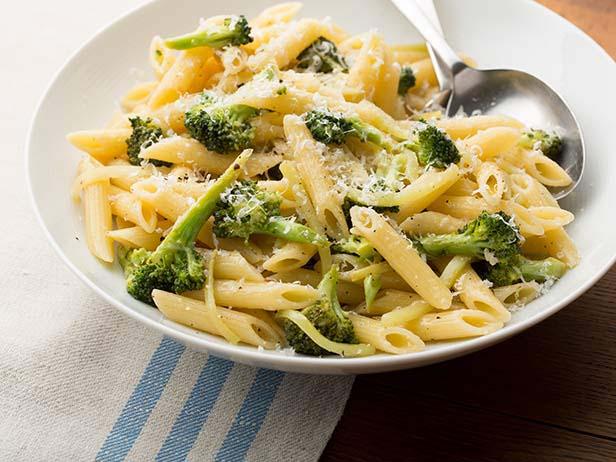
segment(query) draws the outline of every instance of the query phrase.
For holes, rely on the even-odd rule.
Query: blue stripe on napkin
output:
[[[96,457],[96,462],[122,462],[134,444],[162,393],[185,348],[184,346],[171,339],[164,337],[160,343],[146,367],[142,376],[119,416]]]
[[[285,374],[281,372],[267,369],[259,369],[251,387],[243,403],[216,456],[216,462],[240,461],[244,459],[255,438],[258,433]]]
[[[217,400],[229,374],[233,367],[233,363],[229,361],[210,356],[203,368],[191,392],[156,458],[157,462],[165,462],[184,461],[191,449],[200,431],[207,419]]]
[[[96,462],[121,462],[125,460],[161,396],[180,358],[185,350],[184,346],[174,340],[164,337],[153,354],[138,383],[96,457]],[[226,382],[234,366],[233,362],[209,356],[194,385],[156,457],[156,462],[174,462],[185,461],[225,386],[234,386]],[[258,369],[254,379],[216,455],[216,462],[240,461],[244,459],[261,428],[285,374],[281,372],[267,369]]]

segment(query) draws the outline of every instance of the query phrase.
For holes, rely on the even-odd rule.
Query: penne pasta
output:
[[[204,302],[158,290],[154,290],[152,295],[157,308],[169,319],[192,328],[215,335],[221,336],[222,334],[211,321]],[[241,342],[267,349],[273,349],[280,345],[284,344],[284,340],[280,337],[278,332],[267,323],[256,317],[246,313],[225,308],[217,307],[217,314],[239,338]]]
[[[426,348],[426,342],[459,339],[490,334],[510,320],[512,312],[546,292],[565,271],[579,264],[580,254],[565,228],[575,219],[572,213],[562,209],[548,188],[568,186],[572,179],[554,160],[563,143],[559,135],[504,115],[489,114],[448,117],[442,108],[429,108],[440,90],[427,44],[389,44],[376,28],[351,35],[331,19],[298,17],[302,2],[275,3],[249,19],[229,13],[200,20],[195,31],[169,38],[154,35],[146,52],[153,78],[129,86],[101,127],[68,133],[67,141],[84,154],[69,193],[83,208],[82,230],[90,253],[106,264],[119,259],[126,277],[111,280],[139,301],[156,305],[166,320],[236,343],[269,349],[288,347],[299,354],[357,357],[375,354],[413,354]],[[460,53],[464,62],[475,68],[474,59]]]
[[[366,238],[400,276],[421,296],[430,304],[439,309],[446,309],[450,307],[452,299],[451,293],[417,253],[411,243],[393,229],[382,216],[368,208],[355,207],[350,211],[353,223],[353,232]]]
[[[424,342],[414,333],[402,327],[396,326],[385,326],[379,321],[350,312],[350,317],[357,336],[360,341],[374,346],[378,350],[393,354],[400,354],[409,353],[422,350],[425,346]]]
[[[499,329],[503,326],[503,322],[496,319],[484,311],[472,309],[465,309],[439,313],[430,313],[423,316],[418,320],[414,322],[411,329],[418,337],[425,341],[443,340],[447,340],[480,336],[489,334]]]

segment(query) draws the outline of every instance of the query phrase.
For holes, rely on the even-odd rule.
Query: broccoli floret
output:
[[[355,344],[359,343],[355,333],[353,325],[347,314],[342,309],[338,300],[336,287],[338,278],[338,270],[335,265],[326,273],[318,287],[319,299],[313,304],[303,309],[302,312],[319,332],[328,339],[340,343]],[[314,342],[292,321],[285,319],[283,324],[288,344],[298,353],[316,356],[330,354]]]
[[[438,168],[445,168],[460,161],[460,154],[455,144],[447,134],[438,128],[432,125],[422,123],[415,131],[415,141],[407,144],[407,147],[413,150],[417,153],[417,158],[420,164],[426,166],[432,166]]]
[[[342,239],[333,244],[332,249],[334,252],[347,254],[356,255],[366,260],[372,260],[376,254],[374,247],[363,237],[353,235],[348,238]]]
[[[377,178],[360,190],[353,188],[348,190],[342,205],[342,210],[345,216],[348,226],[351,227],[352,223],[350,211],[353,206],[369,207],[379,213],[397,213],[400,206],[393,204],[396,191],[387,184],[383,178]]]
[[[393,145],[385,134],[371,125],[363,122],[357,117],[348,117],[343,114],[322,109],[317,109],[309,112],[304,115],[304,120],[314,139],[325,144],[333,144],[340,145],[344,143],[348,137],[355,137],[364,142],[370,142],[380,147],[389,151],[393,149]]]
[[[328,242],[326,238],[320,235],[308,227],[281,216],[280,209],[281,197],[277,194],[260,188],[256,182],[251,180],[242,180],[234,183],[220,197],[214,215],[214,232],[216,236],[224,238],[235,237],[247,239],[253,234],[265,234],[285,239],[289,241],[314,244],[320,246],[327,246]]]
[[[404,148],[404,143],[397,148],[401,148],[397,154],[391,154],[383,151],[377,158],[377,167],[374,175],[381,179],[388,186],[392,189],[398,191],[407,185],[414,178],[414,174],[419,175],[416,155],[414,152]]]
[[[294,70],[301,72],[331,73],[337,71],[348,72],[348,66],[345,59],[339,52],[335,44],[323,37],[320,37],[300,53],[297,58],[297,63]]]
[[[479,268],[479,273],[486,279],[490,281],[496,286],[503,286],[513,284],[522,281],[531,281],[544,282],[548,280],[558,280],[566,271],[566,265],[559,260],[551,257],[541,260],[531,260],[520,255],[516,255],[501,260],[493,266],[483,262]]]
[[[132,128],[132,132],[130,137],[126,139],[127,151],[129,162],[133,165],[139,165],[145,160],[139,157],[141,150],[149,147],[164,137],[162,129],[155,124],[150,118],[143,118],[135,116],[129,118],[130,123]],[[152,159],[148,161],[156,166],[170,166],[170,163],[158,160]]]
[[[254,40],[251,35],[251,29],[245,16],[234,17],[225,18],[222,25],[212,25],[202,30],[165,40],[165,45],[170,48],[180,50],[206,46],[213,48],[221,48],[229,46],[238,46],[250,43]]]
[[[411,66],[402,66],[399,79],[398,88],[398,94],[402,96],[406,95],[409,89],[415,86],[416,82],[416,78],[414,74],[413,70]]]
[[[240,104],[227,105],[213,96],[206,93],[198,104],[192,107],[185,115],[185,126],[192,137],[206,146],[209,150],[225,154],[237,152],[252,146],[255,132],[251,120],[259,114],[259,110],[249,106]]]
[[[382,283],[380,275],[376,275],[370,274],[365,278],[363,282],[366,307],[369,309],[376,298],[382,286]]]
[[[502,212],[491,214],[484,211],[474,220],[454,234],[436,235],[429,235],[415,239],[414,242],[420,250],[430,257],[436,257],[444,255],[460,255],[484,259],[487,251],[499,259],[515,255],[519,252],[520,238],[519,231],[509,216]]]
[[[563,144],[562,138],[554,132],[550,133],[546,131],[538,129],[531,129],[524,132],[519,143],[520,146],[526,149],[530,150],[538,148],[546,157],[554,158],[558,156],[562,150]]]
[[[214,210],[217,201],[220,195],[238,176],[250,154],[240,156],[191,207],[174,225],[170,232],[153,253],[143,248],[127,250],[123,249],[120,253],[120,262],[124,270],[128,293],[135,298],[149,304],[154,304],[151,294],[153,289],[157,289],[179,293],[187,291],[200,289],[205,282],[203,258],[196,252],[194,243],[199,232]]]

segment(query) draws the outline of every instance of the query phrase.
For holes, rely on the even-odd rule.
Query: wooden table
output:
[[[401,372],[358,377],[345,411],[322,457],[323,462],[393,462],[397,461],[474,462],[490,461],[507,462],[616,461],[616,266],[602,280],[583,296],[554,316],[524,333],[493,348],[438,365]],[[542,0],[542,2],[586,31],[612,55],[616,57],[616,0]]]

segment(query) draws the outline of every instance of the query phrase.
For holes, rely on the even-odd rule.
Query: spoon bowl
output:
[[[447,43],[441,34],[415,0],[392,0],[395,6],[402,12],[424,37],[437,57],[442,90],[435,101],[446,107],[446,116],[451,117],[464,113],[469,115],[478,113],[506,115],[522,121],[526,125],[534,128],[554,131],[563,138],[563,147],[557,158],[552,159],[568,173],[573,181],[567,187],[551,188],[552,193],[557,200],[570,194],[579,183],[583,173],[585,157],[585,149],[581,129],[574,115],[562,98],[543,81],[527,73],[516,70],[479,70],[467,66]]]
[[[571,110],[559,95],[541,80],[525,72],[514,70],[478,70],[465,66],[454,75],[453,88],[446,109],[447,117],[453,117],[463,112],[469,114],[475,113],[508,115],[517,119],[532,127],[546,129],[557,133],[563,138],[563,148],[557,157],[553,159],[572,177],[572,183],[565,187],[550,189],[555,198],[559,199],[569,194],[578,184],[582,176],[584,165],[584,145],[580,127]]]

